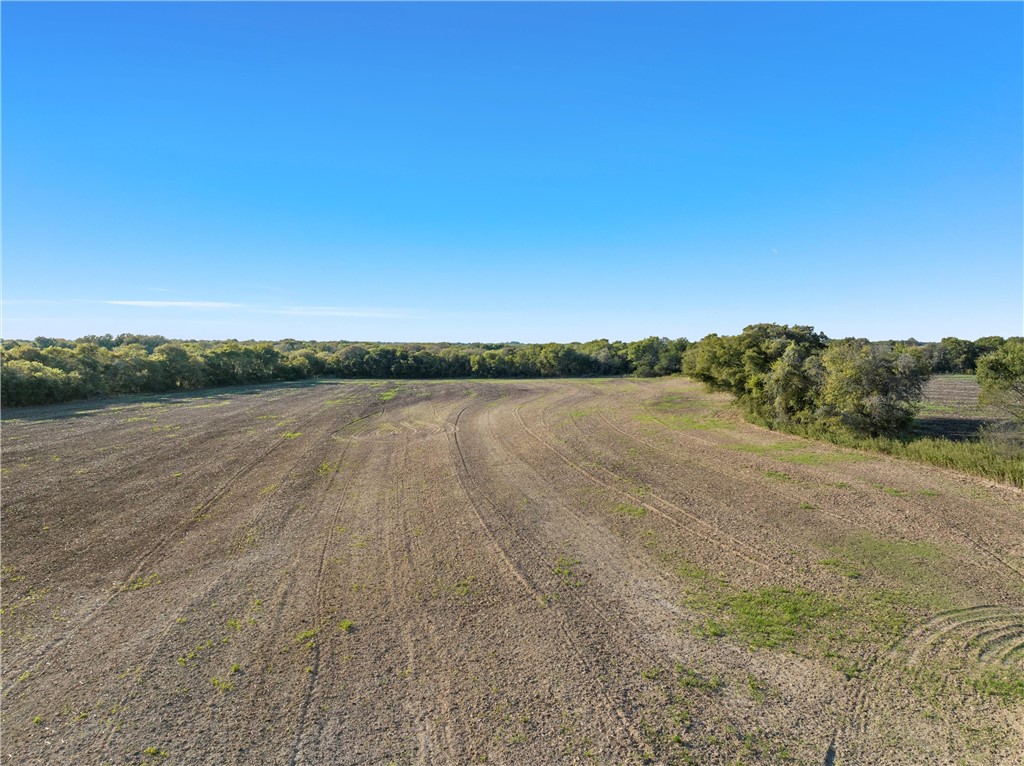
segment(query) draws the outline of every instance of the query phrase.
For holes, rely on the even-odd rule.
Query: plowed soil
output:
[[[974,375],[952,374],[942,374],[931,377],[924,385],[922,407],[913,424],[913,429],[916,434],[956,440],[971,439],[983,427],[992,428],[998,426],[1007,419],[996,407],[979,404],[980,387]]]
[[[244,389],[7,412],[3,439],[3,759],[11,764],[685,764],[1019,764],[1024,750],[1024,496],[1021,491],[955,473],[772,433],[738,421],[727,402],[680,378],[653,381],[339,382]]]

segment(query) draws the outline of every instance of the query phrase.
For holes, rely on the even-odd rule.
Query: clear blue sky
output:
[[[832,336],[935,339],[1024,334],[1024,4],[993,4],[348,4],[3,3],[2,13],[3,336],[13,338],[131,332],[202,338],[557,341],[733,333],[754,322],[808,323]]]

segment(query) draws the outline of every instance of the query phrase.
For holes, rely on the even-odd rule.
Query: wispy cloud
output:
[[[119,305],[150,308],[177,308],[200,309],[242,309],[247,308],[244,304],[208,301],[171,301],[149,300],[110,300],[99,302],[110,305]]]
[[[233,309],[247,312],[288,316],[307,317],[370,318],[383,319],[410,319],[422,317],[419,313],[407,309],[383,307],[302,306],[282,306],[247,304],[228,302],[179,300],[106,300],[98,302],[103,304],[157,309],[166,308],[176,309],[221,310]]]

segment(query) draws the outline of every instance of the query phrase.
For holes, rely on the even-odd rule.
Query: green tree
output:
[[[790,341],[781,355],[772,363],[764,382],[764,404],[769,412],[773,424],[783,425],[794,424],[810,424],[813,420],[817,398],[824,379],[824,370],[817,346]]]
[[[928,365],[918,351],[898,344],[889,352],[860,340],[833,341],[820,358],[824,373],[822,389],[818,399],[818,420],[828,427],[870,436],[895,436],[905,429],[913,418],[922,395],[922,387],[929,373]]]
[[[191,389],[204,386],[206,378],[204,365],[201,358],[186,347],[177,343],[167,343],[157,347],[154,351],[152,358],[155,364],[155,374],[159,375],[161,383],[160,390]]]
[[[1010,338],[998,350],[981,357],[977,360],[977,376],[981,389],[981,400],[999,408],[1016,421],[1024,423],[1024,338]]]
[[[154,385],[157,381],[151,380],[152,364],[151,358],[144,347],[139,344],[119,345],[111,354],[110,362],[104,370],[107,391],[121,393],[137,393],[158,390]],[[154,378],[160,378],[158,373]]]
[[[627,357],[633,368],[634,373],[640,377],[651,377],[658,374],[657,370],[661,354],[665,345],[665,340],[656,336],[650,337],[630,343],[627,347]]]
[[[703,383],[711,390],[727,392],[738,398],[744,394],[746,377],[743,362],[742,348],[737,336],[720,336],[716,334],[710,334],[699,342],[690,346],[683,358],[683,373]]]
[[[746,327],[741,335],[733,336],[711,335],[688,349],[684,357],[683,372],[707,384],[710,389],[728,392],[735,396],[753,420],[771,426],[793,420],[798,408],[802,410],[813,395],[808,388],[813,382],[808,371],[801,370],[807,359],[821,353],[829,339],[809,326],[791,326],[772,324],[759,324]]]
[[[941,365],[937,365],[936,372],[969,373],[974,371],[979,349],[974,342],[951,337],[941,339],[940,346],[942,353]]]

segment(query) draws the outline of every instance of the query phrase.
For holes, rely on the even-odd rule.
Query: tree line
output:
[[[897,345],[907,348],[915,349],[931,372],[939,374],[946,373],[975,374],[979,360],[983,357],[998,351],[1003,347],[1007,340],[1000,336],[986,336],[973,341],[950,337],[944,338],[938,342],[919,342],[912,338],[900,341],[878,341],[874,345],[893,347]]]
[[[287,339],[278,342],[173,340],[157,335],[85,336],[76,340],[40,337],[32,341],[5,340],[0,347],[0,401],[5,406],[37,405],[120,394],[142,394],[324,377],[393,379],[410,378],[480,378],[689,375],[714,390],[732,393],[751,420],[775,428],[811,432],[846,432],[870,436],[895,436],[905,429],[915,414],[923,383],[932,372],[977,373],[985,398],[1019,420],[1024,416],[1024,339],[993,336],[971,341],[948,337],[937,343],[920,343],[915,340],[871,342],[865,339],[832,340],[810,327],[758,323],[733,336],[710,335],[698,342],[654,336],[633,342],[596,340],[585,343],[500,344],[319,342]]]
[[[124,335],[86,336],[73,341],[41,337],[31,341],[4,341],[1,348],[0,400],[4,406],[36,405],[112,395],[150,393],[325,377],[348,378],[465,378],[618,376],[629,375],[651,376],[678,373],[688,340],[651,337],[633,342],[597,340],[586,343],[508,344],[390,344],[285,340],[277,342],[169,340],[161,336]]]

